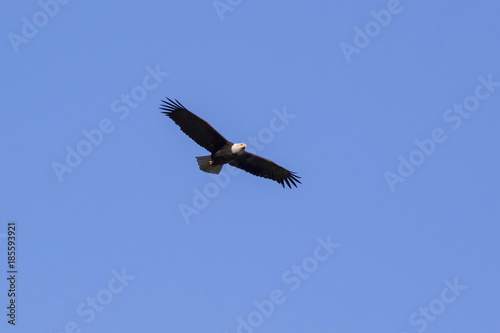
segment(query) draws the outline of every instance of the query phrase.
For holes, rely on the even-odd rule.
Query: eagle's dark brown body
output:
[[[220,165],[226,164],[235,161],[239,156],[238,154],[234,154],[231,150],[233,143],[229,142],[225,145],[219,150],[211,154],[211,158],[213,162],[213,164]]]

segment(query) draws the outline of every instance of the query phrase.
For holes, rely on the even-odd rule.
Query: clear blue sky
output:
[[[1,40],[0,139],[1,167],[0,216],[1,332],[204,332],[208,333],[321,332],[499,332],[500,293],[498,289],[500,224],[499,156],[500,90],[500,5],[492,2],[374,1],[312,2],[239,0],[112,2],[35,0],[0,4]],[[283,189],[279,184],[226,167],[218,179],[199,170],[194,157],[207,154],[157,109],[165,97],[175,98],[234,142],[245,142],[258,153],[299,174],[303,183],[297,189]],[[7,222],[16,220],[16,329],[7,323]]]

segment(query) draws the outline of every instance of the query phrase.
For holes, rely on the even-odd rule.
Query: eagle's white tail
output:
[[[202,156],[196,157],[197,161],[198,164],[200,169],[205,172],[215,174],[219,174],[221,170],[223,165],[213,165],[209,163],[211,161],[211,157],[212,156],[208,155],[206,156]]]

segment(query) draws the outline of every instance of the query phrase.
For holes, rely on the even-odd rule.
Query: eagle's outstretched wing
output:
[[[231,165],[241,169],[254,175],[270,179],[280,183],[284,188],[286,184],[291,189],[291,184],[297,187],[296,183],[301,183],[298,178],[301,178],[294,173],[284,168],[269,160],[248,152],[243,152],[235,161],[228,163]]]
[[[207,122],[186,109],[182,104],[175,100],[175,102],[168,98],[168,101],[161,100],[164,104],[161,105],[160,109],[167,111],[163,113],[169,117],[180,127],[182,131],[198,144],[212,153],[222,148],[228,141]]]

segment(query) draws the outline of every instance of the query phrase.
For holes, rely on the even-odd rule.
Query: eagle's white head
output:
[[[239,154],[243,153],[243,152],[247,146],[246,144],[242,143],[236,143],[231,146],[231,153],[240,155]]]

